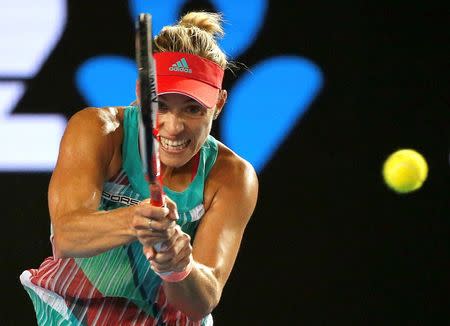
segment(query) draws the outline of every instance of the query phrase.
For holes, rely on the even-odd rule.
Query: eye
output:
[[[160,102],[158,102],[158,112],[160,113],[164,113],[168,111],[168,107],[167,104]]]
[[[189,112],[189,113],[194,114],[198,113],[200,110],[201,109],[197,106],[190,106],[185,109]]]
[[[195,116],[200,116],[204,115],[204,114],[206,110],[200,105],[192,104],[194,105],[190,105],[186,107],[185,108],[185,112],[190,115]]]

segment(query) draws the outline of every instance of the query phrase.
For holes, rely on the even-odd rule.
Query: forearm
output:
[[[87,209],[81,209],[62,216],[53,222],[55,255],[59,258],[70,257],[91,257],[121,245],[126,244],[136,239],[131,226],[132,215],[129,207],[106,211],[98,211]]]
[[[199,320],[209,314],[218,304],[222,291],[216,276],[214,274],[212,269],[204,265],[198,263],[194,263],[194,266],[190,274],[183,280],[176,283],[164,282],[164,290],[169,302],[179,310],[183,312],[193,320]]]

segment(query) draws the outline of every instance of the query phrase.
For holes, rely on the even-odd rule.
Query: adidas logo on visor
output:
[[[192,73],[192,71],[189,67],[185,58],[182,58],[182,59],[173,64],[169,69],[169,71],[177,71],[181,72]]]

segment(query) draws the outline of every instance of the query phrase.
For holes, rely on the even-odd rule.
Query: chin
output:
[[[167,150],[160,144],[160,159],[161,163],[168,167],[175,168],[180,168],[187,164],[194,157],[196,152],[196,148],[190,143],[183,151],[179,152],[171,152]]]
[[[190,159],[189,157],[168,157],[167,153],[166,155],[160,155],[160,159],[162,164],[163,164],[167,167],[176,168],[178,168],[182,167],[188,163]]]

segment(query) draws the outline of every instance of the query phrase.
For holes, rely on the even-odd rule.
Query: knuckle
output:
[[[170,265],[172,266],[176,266],[178,262],[177,261],[175,256],[171,258],[170,261]]]
[[[151,220],[150,226],[150,230],[154,232],[159,232],[160,230],[160,224],[155,220]]]
[[[151,206],[146,201],[142,201],[141,203],[135,206],[135,214],[140,215],[146,215],[149,210],[151,210]]]
[[[171,209],[175,209],[177,208],[177,204],[168,197],[166,197],[167,199],[166,203],[169,208]]]
[[[169,228],[166,230],[171,237],[175,235],[176,234],[176,230],[173,228]]]
[[[176,250],[174,246],[171,246],[167,251],[167,252],[170,256],[171,257],[169,261],[172,261],[176,255],[177,251],[176,253]]]
[[[171,238],[171,234],[169,230],[166,229],[161,231],[163,237],[167,239],[170,239]]]
[[[174,246],[177,241],[177,238],[176,237],[172,237],[169,239],[171,246]]]

